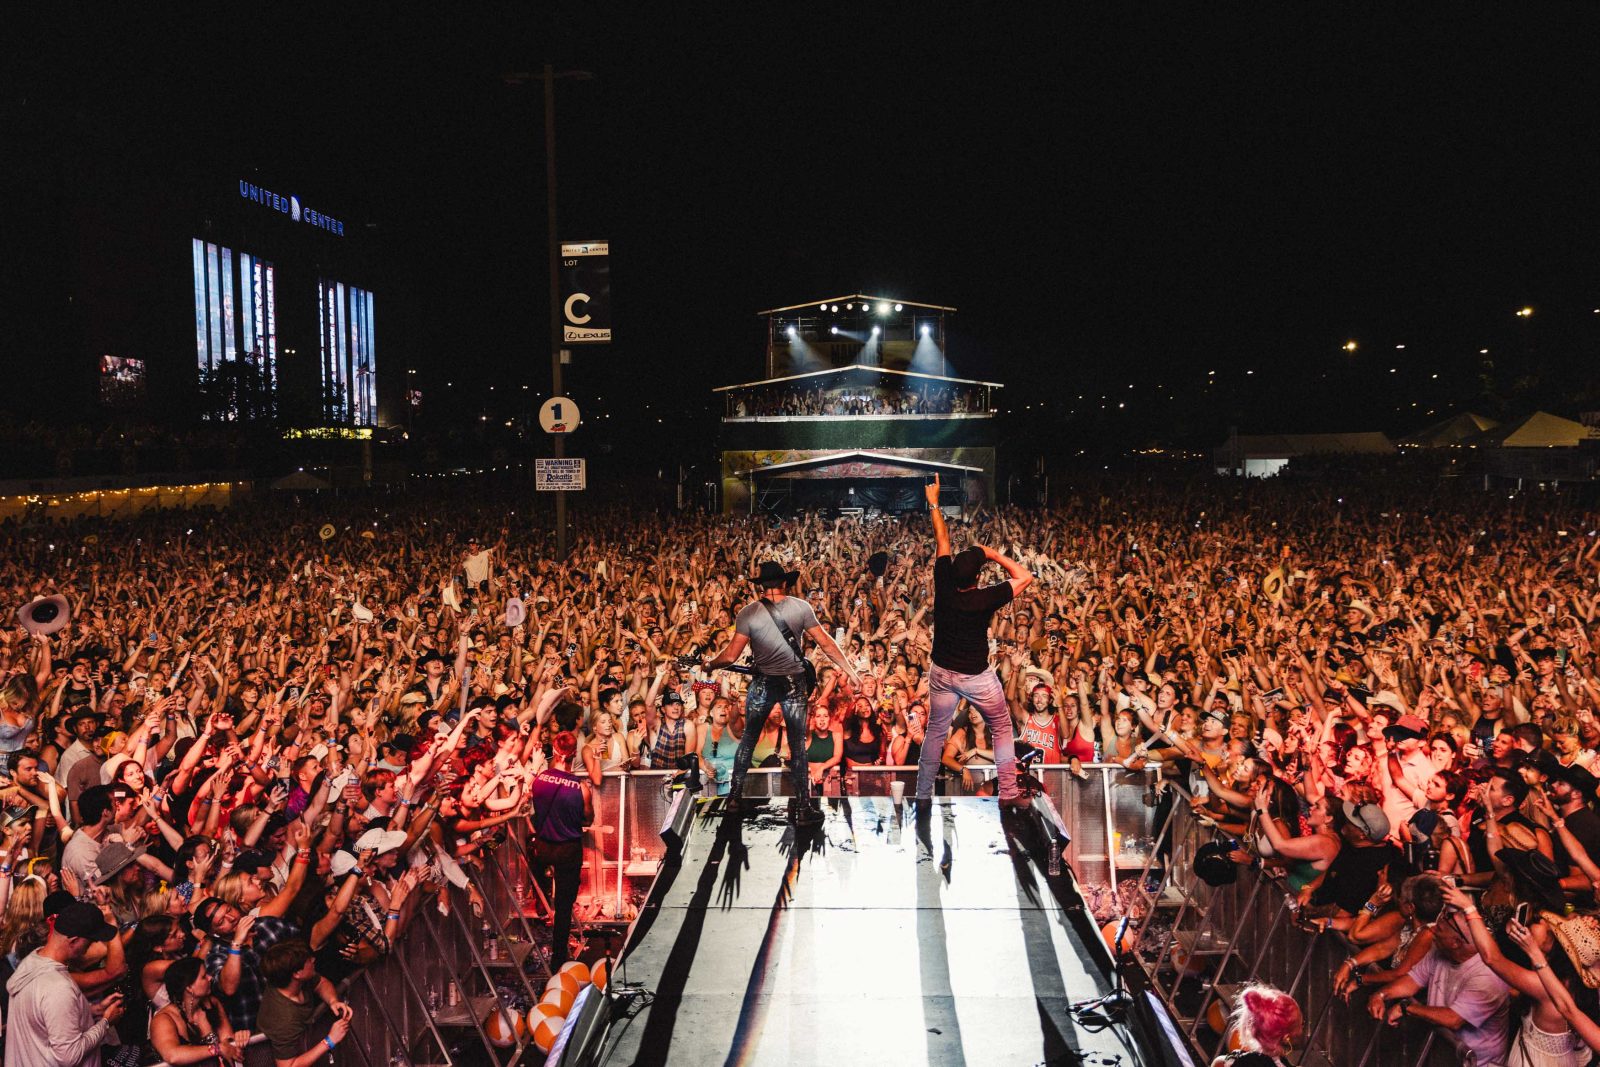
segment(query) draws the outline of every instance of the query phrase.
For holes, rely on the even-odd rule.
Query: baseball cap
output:
[[[972,546],[955,555],[951,567],[951,577],[958,588],[969,585],[975,581],[987,560],[987,556],[981,548]]]
[[[117,935],[117,929],[106,921],[97,907],[80,902],[75,902],[66,906],[55,916],[53,929],[66,937],[79,937],[98,942],[107,942]]]
[[[1375,804],[1355,805],[1345,800],[1342,804],[1343,813],[1348,821],[1359,829],[1368,840],[1374,843],[1382,842],[1390,834],[1390,823],[1382,808]]]
[[[266,851],[258,849],[248,849],[238,854],[233,863],[232,870],[238,873],[247,874],[253,874],[262,869],[270,868],[272,859]]]
[[[673,704],[684,704],[681,694],[674,690],[670,690],[662,697],[662,705]]]
[[[1427,736],[1427,723],[1418,716],[1410,714],[1402,714],[1397,720],[1383,730],[1384,738],[1393,741],[1412,739],[1421,740]],[[1376,702],[1389,694],[1380,694],[1372,699]]]
[[[368,829],[355,843],[354,848],[357,853],[373,849],[379,855],[393,851],[403,845],[407,838],[406,831],[379,829]]]
[[[1430,837],[1441,821],[1440,813],[1430,809],[1420,809],[1412,815],[1410,821],[1411,825],[1422,838]]]

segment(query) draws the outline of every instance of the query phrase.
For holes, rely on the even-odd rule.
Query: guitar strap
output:
[[[761,597],[758,602],[764,607],[791,650],[796,656],[808,687],[812,684],[811,673],[813,669],[804,655],[798,640],[790,628],[766,597]]]

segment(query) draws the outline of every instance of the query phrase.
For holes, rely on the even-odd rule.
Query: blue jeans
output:
[[[920,799],[931,799],[933,786],[958,702],[963,697],[977,709],[987,723],[997,770],[999,798],[1010,799],[1018,795],[1015,755],[1013,723],[1002,684],[993,668],[974,675],[963,674],[932,664],[929,669],[930,716],[922,745],[917,777],[916,796]]]
[[[728,792],[734,796],[742,796],[746,775],[753,757],[754,747],[764,729],[773,705],[781,703],[786,728],[794,795],[804,801],[810,797],[809,765],[806,757],[807,743],[808,708],[803,677],[768,676],[755,674],[747,692],[745,727],[734,761]]]

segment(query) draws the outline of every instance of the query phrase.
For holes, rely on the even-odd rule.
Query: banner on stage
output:
[[[586,461],[581,458],[540,458],[535,460],[536,468],[536,490],[541,491],[578,491],[586,489]]]
[[[605,241],[562,243],[560,265],[563,343],[609,343],[612,339],[609,267],[609,242]]]

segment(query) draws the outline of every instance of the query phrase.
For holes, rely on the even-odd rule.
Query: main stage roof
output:
[[[740,474],[752,478],[812,468],[836,466],[844,464],[882,466],[920,470],[933,470],[982,474],[984,469],[978,466],[939,461],[913,456],[864,450],[852,450],[779,463],[754,467]],[[858,477],[860,473],[853,473],[847,476]]]
[[[713,393],[783,383],[826,375],[858,371],[881,374],[890,374],[910,378],[941,382],[982,386],[993,388],[1004,388],[1003,383],[959,378],[860,364],[853,364],[841,367],[827,368],[814,371],[744,383],[715,387]]]
[[[897,298],[856,293],[845,295],[813,300],[798,304],[759,311],[757,315],[766,316],[794,311],[814,309],[826,304],[865,302],[893,305],[898,304],[908,307],[952,313],[958,310],[954,307],[924,303]]]

